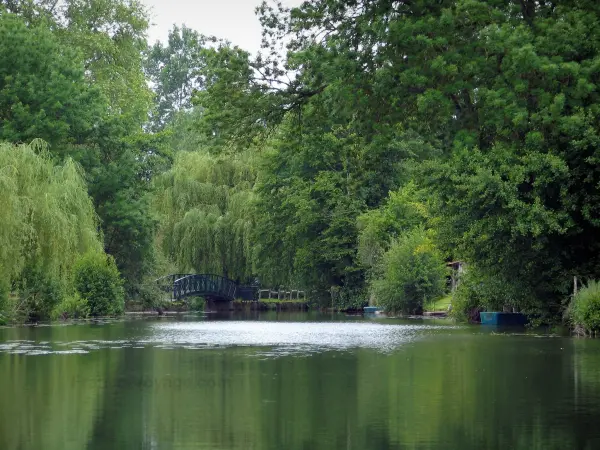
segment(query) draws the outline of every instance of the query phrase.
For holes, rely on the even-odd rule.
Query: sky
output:
[[[205,35],[211,35],[228,40],[246,50],[255,53],[260,49],[261,39],[261,30],[259,21],[254,12],[255,8],[260,4],[262,0],[140,0],[150,9],[151,17],[151,26],[148,33],[150,43],[160,40],[166,42],[169,31],[175,23],[179,25],[183,24]],[[303,0],[285,0],[281,2],[287,6],[298,6]]]

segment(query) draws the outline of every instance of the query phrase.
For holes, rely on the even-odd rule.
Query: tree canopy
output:
[[[159,236],[163,248],[176,264],[180,272],[214,273],[234,279],[245,281],[252,275],[252,246],[251,235],[254,220],[252,212],[254,195],[252,191],[256,175],[252,155],[244,154],[229,158],[216,157],[202,151],[177,153],[173,168],[156,179],[155,205],[162,218]]]
[[[58,292],[68,291],[72,267],[78,256],[88,251],[101,251],[101,241],[97,227],[97,217],[80,168],[70,159],[58,166],[53,163],[49,154],[42,143],[36,141],[31,145],[24,144],[17,146],[0,143],[0,186],[3,194],[0,198],[0,276],[7,286],[14,287],[21,292],[23,302],[14,306],[12,313],[27,317],[29,313],[47,315],[58,300],[53,294],[40,299],[36,298],[50,287]]]
[[[465,305],[494,308],[509,306],[553,319],[562,315],[573,276],[593,279],[600,272],[599,147],[600,7],[596,1],[480,0],[310,0],[295,8],[265,2],[256,10],[263,27],[263,51],[256,57],[236,46],[182,26],[172,28],[168,42],[146,45],[147,11],[136,0],[47,1],[4,0],[0,22],[0,139],[20,143],[39,137],[50,143],[53,157],[62,165],[70,155],[81,164],[104,237],[104,246],[125,278],[126,293],[133,296],[163,258],[183,270],[211,271],[241,279],[256,277],[268,285],[303,287],[319,302],[356,307],[377,296],[398,302],[388,294],[410,284],[422,298],[427,286],[438,286],[444,261],[464,261],[470,272],[459,294]],[[413,305],[416,294],[410,294],[400,302]],[[424,269],[420,273],[404,270],[414,264]],[[431,275],[427,284],[416,278]]]
[[[292,9],[264,4],[260,9],[268,55],[252,61],[233,49],[215,50],[219,71],[196,101],[207,109],[208,132],[235,143],[241,133],[252,139],[275,126],[276,133],[267,133],[266,169],[257,186],[260,217],[276,217],[274,226],[257,224],[261,233],[259,262],[267,272],[286,271],[312,284],[321,279],[323,285],[347,286],[351,277],[363,283],[356,257],[356,215],[380,206],[388,194],[412,180],[429,195],[432,217],[426,225],[436,230],[436,240],[448,258],[468,260],[489,278],[499,277],[522,289],[513,303],[525,308],[547,308],[563,296],[573,274],[589,277],[598,273],[597,162],[598,134],[598,4],[590,1],[543,2],[458,0],[409,2],[314,0]],[[278,60],[275,46],[287,38],[287,55]],[[281,258],[282,247],[286,265],[268,264],[269,258]]]
[[[45,25],[27,25],[22,18],[12,14],[0,14],[0,139],[12,142],[28,142],[36,138],[44,139],[52,145],[70,143],[79,144],[87,139],[104,116],[104,103],[99,89],[91,84],[85,75],[85,70],[77,52],[70,48],[65,48],[60,41]]]

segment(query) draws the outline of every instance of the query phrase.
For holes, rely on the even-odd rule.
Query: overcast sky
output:
[[[261,41],[261,31],[260,24],[253,10],[261,3],[261,0],[140,0],[150,8],[152,18],[149,33],[149,42],[153,43],[157,40],[166,41],[169,31],[174,24],[184,24],[188,27],[196,30],[202,34],[215,36],[226,39],[239,46],[254,53],[259,50]],[[300,4],[303,0],[284,0],[283,3],[287,6],[295,6]]]

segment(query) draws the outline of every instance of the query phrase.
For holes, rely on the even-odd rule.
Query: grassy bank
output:
[[[430,312],[441,312],[439,311],[447,312],[452,300],[452,296],[453,295],[449,294],[439,299],[431,302],[424,305],[424,310]]]

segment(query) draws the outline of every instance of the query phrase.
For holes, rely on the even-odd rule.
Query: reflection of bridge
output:
[[[258,288],[251,286],[241,286],[232,280],[218,275],[210,274],[172,274],[159,278],[156,282],[163,291],[171,293],[171,300],[176,301],[181,300],[186,297],[195,296],[205,297],[208,301],[214,301],[229,302],[239,298],[246,300],[258,300]]]

